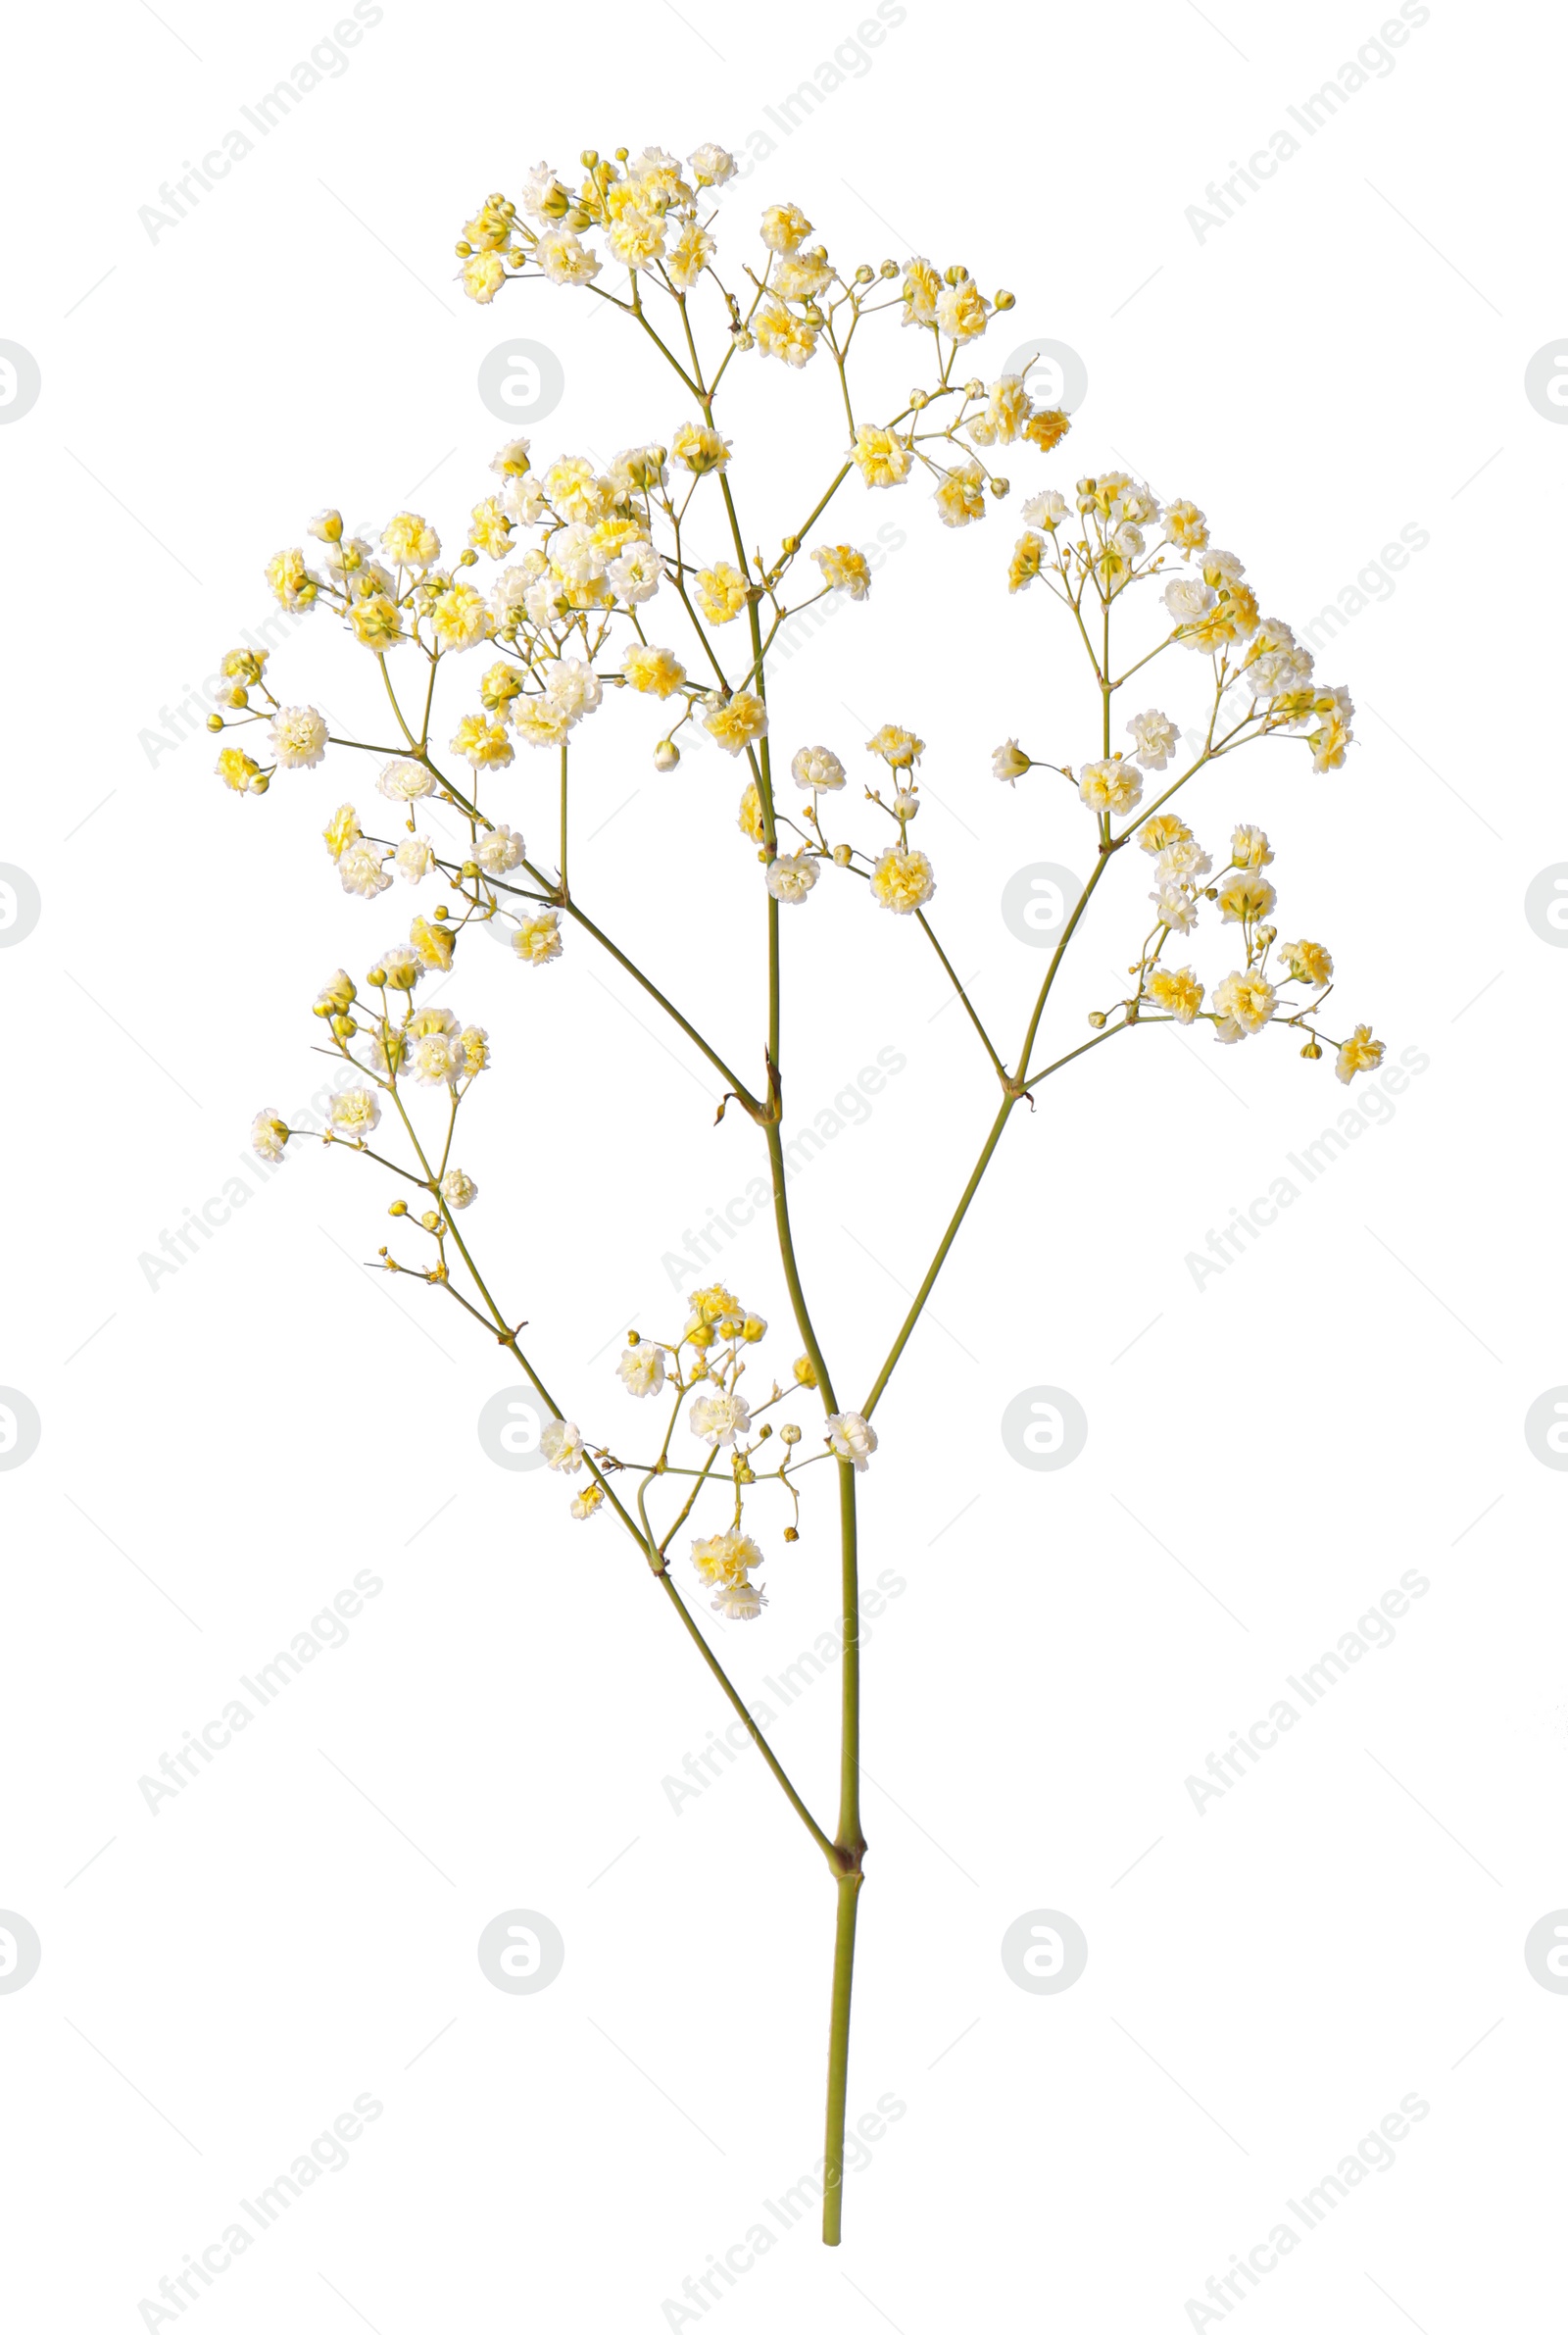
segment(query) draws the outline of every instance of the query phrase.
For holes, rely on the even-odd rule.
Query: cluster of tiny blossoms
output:
[[[1007,588],[1015,594],[1040,584],[1074,615],[1101,686],[1103,720],[1102,753],[1078,766],[1039,764],[1011,737],[993,753],[993,774],[1009,785],[1033,768],[1055,770],[1095,820],[1102,858],[1135,839],[1152,863],[1152,920],[1131,972],[1137,985],[1116,1007],[1090,1012],[1091,1027],[1102,1031],[1142,1020],[1209,1021],[1219,1042],[1233,1044],[1275,1022],[1304,1031],[1303,1057],[1317,1061],[1324,1053],[1314,1018],[1329,996],[1334,968],[1328,949],[1312,939],[1279,940],[1270,841],[1257,825],[1237,824],[1222,873],[1171,803],[1201,770],[1250,743],[1298,738],[1318,774],[1341,770],[1352,741],[1349,692],[1315,680],[1313,657],[1282,620],[1263,616],[1241,559],[1211,545],[1205,514],[1185,498],[1164,504],[1125,472],[1079,478],[1072,503],[1053,489],[1022,506],[1027,527],[1010,556]],[[1152,704],[1123,725],[1131,746],[1111,750],[1111,699],[1129,678],[1173,649],[1206,660],[1206,693],[1197,720],[1185,727]],[[1237,930],[1243,958],[1207,990],[1192,967],[1167,963],[1169,944],[1194,932],[1205,903]],[[1152,645],[1132,654],[1119,675],[1110,657],[1111,620],[1126,596],[1158,580]],[[1333,1044],[1340,1080],[1376,1067],[1385,1050],[1365,1023]],[[1149,594],[1129,605],[1151,632]],[[1159,780],[1153,801],[1145,803],[1150,779]]]
[[[766,670],[781,625],[819,600],[864,604],[873,582],[867,558],[822,520],[836,498],[925,486],[944,529],[970,528],[1012,492],[998,453],[1050,454],[1069,432],[1065,413],[1034,402],[1023,375],[969,373],[974,348],[1012,294],[986,296],[966,267],[915,257],[839,268],[795,203],[768,206],[752,248],[726,260],[713,229],[734,160],[708,144],[682,162],[659,148],[583,153],[580,180],[539,165],[516,200],[493,194],[466,224],[457,251],[467,295],[488,304],[509,284],[545,284],[619,309],[668,359],[681,408],[608,463],[514,437],[498,449],[455,553],[421,513],[405,510],[362,533],[328,507],[266,566],[270,591],[291,615],[329,611],[391,708],[382,740],[334,736],[319,709],[274,692],[264,648],[238,648],[223,659],[218,773],[236,795],[265,795],[277,772],[310,772],[339,749],[372,770],[379,809],[339,802],[321,833],[343,892],[369,905],[401,884],[446,892],[355,980],[339,969],[314,1008],[354,1081],[333,1102],[324,1141],[368,1156],[411,1188],[389,1211],[429,1246],[381,1264],[445,1290],[533,1372],[469,1257],[464,1218],[479,1186],[453,1155],[460,1110],[491,1059],[485,1029],[416,996],[426,975],[448,975],[469,924],[496,927],[528,968],[556,963],[574,919],[635,973],[630,958],[581,913],[568,877],[569,781],[586,723],[614,699],[652,702],[652,762],[667,777],[699,736],[745,771],[736,824],[761,865],[757,894],[769,921],[808,904],[825,871],[862,881],[874,906],[919,924],[951,973],[926,913],[938,887],[930,858],[911,842],[924,742],[911,727],[886,720],[866,742],[875,781],[855,792],[880,829],[866,845],[835,833],[850,784],[843,742],[771,737]],[[1353,711],[1344,689],[1322,687],[1288,625],[1263,616],[1239,559],[1211,547],[1204,514],[1114,472],[1029,496],[1007,571],[1011,593],[1039,589],[1067,606],[1094,667],[1103,718],[1099,755],[1079,766],[1039,763],[1010,737],[992,759],[999,779],[1054,770],[1096,821],[1099,875],[1130,841],[1151,856],[1152,916],[1125,999],[1089,1017],[1101,1038],[1140,1022],[1207,1020],[1228,1044],[1274,1023],[1303,1028],[1310,1059],[1334,969],[1320,942],[1278,940],[1267,836],[1239,825],[1223,874],[1170,803],[1203,768],[1257,740],[1297,739],[1321,773],[1344,766]],[[693,1549],[720,1613],[753,1619],[764,1603],[742,1507],[772,1426],[741,1386],[763,1322],[713,1288],[672,1342],[630,1336],[619,1373],[631,1395],[672,1402],[658,1459],[633,1464],[558,1413],[543,1436],[550,1466],[588,1478],[571,1507],[581,1520],[612,1505],[658,1569],[703,1490],[729,1486],[733,1519]],[[846,425],[835,473],[771,555],[747,542],[734,493],[751,449],[723,431],[717,403],[731,365],[776,360],[786,402],[824,377]],[[1124,725],[1132,747],[1112,749],[1112,703],[1127,680],[1176,649],[1206,660],[1208,702],[1186,729],[1152,704]],[[858,411],[850,362],[858,334],[888,320],[920,376],[896,410]],[[816,1457],[864,1467],[876,1437],[860,1414],[833,1412],[808,1460],[795,1424],[777,1430],[784,1457],[764,1476],[784,1488]],[[1242,962],[1212,985],[1167,960],[1209,903],[1241,938]],[[656,1535],[644,1498],[658,1476],[693,1479],[675,1526]],[[1342,1080],[1382,1057],[1365,1024],[1332,1043]],[[1114,671],[1110,635],[1125,607],[1144,612],[1148,638]],[[1050,1073],[1007,1067],[964,999],[1010,1102]],[[520,806],[541,753],[560,783],[536,789],[527,825],[548,821],[546,846],[525,844]],[[252,1130],[257,1150],[275,1160],[296,1130],[266,1109]],[[772,1113],[676,1014],[760,1125]],[[681,1413],[710,1451],[695,1469],[669,1458]],[[718,320],[717,347],[703,363],[696,324],[701,304]],[[637,1523],[612,1479],[640,1465]],[[787,1393],[818,1383],[803,1356]],[[454,669],[466,692],[455,707],[441,693]]]
[[[586,1521],[602,1509],[610,1477],[633,1469],[646,1478],[689,1479],[690,1491],[666,1540],[682,1528],[706,1486],[726,1483],[733,1497],[729,1523],[692,1542],[691,1562],[703,1585],[712,1590],[711,1609],[732,1620],[755,1620],[768,1601],[761,1584],[751,1577],[764,1560],[758,1539],[746,1528],[748,1500],[759,1483],[784,1490],[791,1501],[791,1520],[782,1530],[785,1543],[798,1541],[800,1510],[795,1478],[816,1459],[840,1458],[863,1472],[878,1439],[867,1421],[857,1414],[832,1414],[825,1421],[819,1449],[802,1454],[803,1428],[789,1419],[777,1428],[781,1456],[771,1468],[761,1465],[763,1448],[776,1431],[764,1415],[818,1382],[808,1356],[797,1358],[787,1389],[773,1380],[765,1397],[755,1402],[745,1385],[751,1353],[766,1335],[767,1324],[719,1283],[692,1292],[688,1319],[677,1337],[663,1342],[631,1331],[615,1369],[625,1391],[640,1402],[668,1402],[655,1459],[627,1461],[607,1443],[588,1443],[574,1419],[555,1419],[543,1431],[540,1445],[552,1469],[572,1476],[590,1465],[595,1476],[571,1502],[571,1516]],[[676,1426],[683,1415],[691,1434],[708,1450],[700,1466],[684,1466],[670,1457]]]

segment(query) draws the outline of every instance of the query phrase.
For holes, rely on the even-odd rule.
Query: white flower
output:
[[[1213,991],[1213,1006],[1222,1018],[1216,1024],[1216,1037],[1220,1042],[1232,1043],[1262,1028],[1275,1012],[1276,994],[1272,985],[1258,972],[1232,972],[1219,982]]]
[[[345,892],[369,899],[390,886],[392,878],[385,870],[385,855],[381,847],[362,837],[351,843],[338,860],[338,870]]]
[[[541,234],[535,247],[535,256],[547,277],[558,285],[588,283],[600,271],[600,261],[590,254],[571,231],[557,227]]]
[[[1021,507],[1021,515],[1027,525],[1053,532],[1070,514],[1070,507],[1060,493],[1053,488],[1030,497]]]
[[[1192,887],[1178,881],[1172,881],[1161,885],[1148,896],[1155,907],[1157,919],[1171,930],[1186,934],[1194,930],[1198,920],[1198,895]]]
[[[279,766],[286,769],[313,768],[323,760],[327,734],[327,723],[314,707],[283,707],[275,714],[269,730],[269,742]]]
[[[996,778],[1011,785],[1032,767],[1030,757],[1022,751],[1016,739],[1010,737],[994,751],[992,761],[993,773]]]
[[[846,775],[844,767],[837,756],[823,745],[802,748],[792,758],[791,771],[797,785],[806,790],[834,791],[843,787]]]
[[[454,1030],[432,1029],[409,1038],[406,1061],[419,1084],[428,1086],[451,1085],[467,1070],[467,1062],[460,1037]]]
[[[801,904],[817,881],[818,869],[816,858],[809,853],[801,852],[776,858],[766,869],[765,882],[769,893],[782,904],[794,905]]]
[[[492,459],[489,468],[498,474],[508,479],[524,474],[529,467],[530,440],[519,436],[506,442]]]
[[[1154,873],[1160,882],[1181,882],[1196,883],[1197,879],[1209,873],[1213,866],[1210,857],[1190,834],[1173,842],[1154,858]]]
[[[522,919],[513,937],[512,945],[516,955],[526,964],[538,966],[560,956],[563,950],[558,912],[552,909]]]
[[[1265,831],[1252,824],[1239,824],[1233,831],[1231,843],[1231,860],[1234,867],[1255,869],[1272,863],[1275,856]]]
[[[289,1132],[286,1124],[273,1110],[269,1107],[258,1113],[252,1122],[251,1139],[253,1151],[264,1161],[274,1164],[282,1160]]]
[[[468,1208],[477,1196],[478,1188],[476,1182],[461,1169],[453,1168],[441,1179],[440,1187],[442,1196],[451,1211],[460,1211]]]
[[[617,1366],[617,1373],[628,1391],[636,1397],[643,1398],[661,1391],[665,1381],[665,1366],[662,1348],[646,1341],[624,1351]]]
[[[768,1601],[760,1585],[753,1584],[749,1580],[735,1585],[720,1586],[711,1602],[711,1610],[734,1621],[756,1619]]]
[[[1094,812],[1125,813],[1135,808],[1142,798],[1143,788],[1142,776],[1136,766],[1113,758],[1085,764],[1080,771],[1079,788],[1081,801]]]
[[[693,173],[700,184],[722,185],[733,175],[736,166],[733,156],[723,147],[711,142],[706,142],[695,148],[688,159]]]
[[[558,1419],[550,1421],[543,1429],[540,1438],[540,1448],[552,1469],[569,1474],[579,1471],[583,1462],[583,1439],[576,1423]]]
[[[736,1393],[722,1393],[700,1397],[693,1403],[689,1422],[693,1432],[714,1446],[733,1446],[738,1436],[744,1436],[750,1428],[750,1412],[748,1403]]]
[[[484,835],[474,850],[474,857],[485,875],[500,876],[515,869],[524,858],[524,841],[520,834],[503,822]]]
[[[378,1124],[380,1114],[379,1102],[372,1090],[357,1086],[333,1097],[327,1107],[331,1130],[339,1139],[351,1142],[362,1142]]]
[[[430,772],[417,764],[406,759],[396,759],[385,764],[375,782],[378,792],[387,799],[397,802],[411,802],[428,794],[433,788],[434,780]]]
[[[401,842],[393,856],[393,863],[402,876],[411,883],[418,883],[434,865],[434,847],[424,838],[414,834]]]
[[[1197,621],[1215,604],[1216,594],[1208,585],[1197,579],[1175,578],[1167,584],[1162,595],[1166,608],[1177,624],[1187,624]]]
[[[600,679],[592,665],[579,658],[557,659],[548,669],[545,679],[545,693],[550,703],[574,721],[583,715],[597,709],[603,699]]]
[[[825,1422],[828,1440],[836,1458],[853,1463],[856,1472],[865,1471],[871,1454],[877,1449],[878,1437],[869,1423],[858,1412],[833,1414]]]
[[[609,565],[605,574],[618,598],[627,605],[642,605],[655,595],[662,579],[662,568],[657,554],[649,544],[639,542],[630,546],[625,553]]]
[[[1163,770],[1176,748],[1179,734],[1175,726],[1162,712],[1150,708],[1127,723],[1127,730],[1134,740],[1134,757],[1143,768],[1157,771]]]

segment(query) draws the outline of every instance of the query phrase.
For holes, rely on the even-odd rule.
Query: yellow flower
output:
[[[815,353],[818,338],[815,327],[778,303],[770,303],[761,309],[755,320],[754,332],[763,356],[778,359],[794,370],[802,369]]]
[[[1250,869],[1239,869],[1229,875],[1219,887],[1217,897],[1223,920],[1254,924],[1267,916],[1275,905],[1277,896],[1273,885],[1260,873]]]
[[[870,891],[880,906],[900,915],[912,914],[930,899],[935,888],[931,864],[924,853],[892,847],[883,853],[876,863],[870,880]]]
[[[386,554],[399,565],[425,568],[433,565],[440,555],[440,541],[436,532],[420,516],[405,512],[395,516],[382,532],[381,545]]]
[[[266,566],[266,578],[274,596],[282,607],[291,610],[306,610],[315,605],[319,587],[318,580],[307,569],[303,549],[295,548],[278,552]]]
[[[1281,944],[1280,956],[1288,970],[1294,977],[1314,988],[1324,988],[1333,978],[1333,964],[1329,951],[1320,944],[1304,939]]]
[[[322,832],[330,856],[334,863],[338,862],[347,848],[362,837],[362,829],[353,804],[344,804],[335,812]]]
[[[532,966],[539,966],[561,955],[563,947],[559,917],[555,910],[546,910],[533,917],[522,919],[513,937],[513,948],[521,961]]]
[[[1274,987],[1256,971],[1231,973],[1221,980],[1214,993],[1213,1006],[1223,1018],[1215,1033],[1227,1042],[1261,1029],[1274,1013],[1276,1001]]]
[[[870,588],[870,569],[864,556],[849,544],[817,546],[809,556],[818,567],[826,588],[845,591],[853,601],[860,601],[866,597]]]
[[[936,323],[940,331],[956,343],[965,342],[984,333],[991,307],[971,278],[946,288],[939,294],[936,304]]]
[[[446,922],[428,922],[423,917],[416,916],[411,926],[410,942],[426,969],[441,970],[451,969],[454,950],[454,932]]]
[[[866,743],[866,750],[881,757],[893,769],[910,769],[925,750],[924,742],[906,729],[893,724],[883,724]]]
[[[755,781],[748,783],[741,798],[738,823],[743,833],[759,845],[765,846],[766,836],[760,796]]]
[[[1155,855],[1162,853],[1177,843],[1191,840],[1191,829],[1179,817],[1166,813],[1152,817],[1139,831],[1139,843],[1144,852]]]
[[[265,791],[266,782],[259,788],[254,783],[260,773],[260,767],[252,758],[235,748],[221,750],[217,760],[216,770],[227,786],[235,791]]]
[[[496,498],[487,498],[472,508],[469,544],[496,560],[504,558],[511,547],[514,529],[512,522]]]
[[[461,718],[451,743],[452,750],[477,770],[506,767],[514,761],[514,749],[503,728],[497,723],[487,721],[483,716],[470,715]]]
[[[1071,426],[1070,417],[1059,409],[1046,408],[1033,414],[1023,427],[1022,436],[1042,451],[1049,452],[1065,437]]]
[[[498,252],[488,250],[474,253],[465,261],[461,273],[464,290],[469,298],[482,305],[490,304],[506,279],[506,266]]]
[[[1046,542],[1042,535],[1027,531],[1016,543],[1009,563],[1007,579],[1009,594],[1026,588],[1039,574]]]
[[[669,697],[685,679],[684,669],[668,650],[640,644],[627,652],[623,660],[622,672],[627,683],[640,692],[651,693],[662,699]]]
[[[490,713],[498,713],[522,691],[522,679],[516,669],[503,661],[499,661],[484,671],[480,683],[480,701]]]
[[[1155,968],[1149,979],[1148,994],[1152,1003],[1169,1012],[1178,1022],[1188,1024],[1194,1020],[1203,1001],[1203,986],[1191,968],[1176,969]]]
[[[746,576],[730,563],[720,562],[710,568],[700,571],[696,577],[696,596],[703,615],[715,625],[730,621],[744,610],[748,603],[748,585]]]
[[[1339,1045],[1336,1073],[1342,1083],[1348,1083],[1357,1070],[1373,1070],[1381,1062],[1385,1052],[1384,1042],[1372,1039],[1370,1025],[1358,1023],[1349,1039]]]
[[[909,449],[894,431],[880,425],[861,423],[857,428],[854,459],[867,487],[887,487],[901,483],[907,477],[910,467]]]
[[[710,707],[704,717],[704,727],[728,754],[736,755],[752,742],[766,735],[768,727],[766,709],[761,699],[751,691],[743,690],[724,702]]]
[[[944,287],[940,273],[924,258],[913,258],[908,262],[905,273],[902,294],[905,312],[902,323],[922,325],[935,323],[937,301]]]
[[[674,459],[697,475],[726,468],[730,452],[729,442],[710,427],[688,422],[681,425],[675,432],[671,449]]]
[[[349,611],[349,621],[360,642],[380,654],[397,645],[404,637],[400,612],[388,594],[376,593],[353,603]]]
[[[811,231],[811,224],[795,204],[786,202],[768,207],[763,213],[760,228],[761,239],[769,249],[783,255],[793,254]]]
[[[934,496],[943,523],[950,527],[963,526],[985,516],[985,473],[978,462],[970,462],[947,472]]]

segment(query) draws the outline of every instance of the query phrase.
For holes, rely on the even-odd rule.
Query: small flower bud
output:
[[[853,851],[851,846],[842,843],[833,849],[832,857],[835,865],[841,868],[846,868],[851,865],[853,857]]]
[[[1015,307],[1015,295],[1010,291],[1000,288],[995,297],[994,305],[997,311],[1005,312]]]
[[[223,729],[224,724],[220,715],[214,713],[207,718],[206,726],[209,732],[216,734]]]
[[[1088,1016],[1088,1022],[1091,1027],[1098,1030],[1105,1027],[1107,1017],[1103,1012],[1096,1010],[1091,1012]]]
[[[469,860],[464,862],[460,869],[460,877],[466,880],[471,880],[477,877],[480,869],[475,862]]]
[[[656,770],[661,772],[668,772],[678,766],[680,759],[680,751],[671,739],[665,737],[656,745],[653,759]]]
[[[794,1363],[793,1373],[797,1381],[802,1385],[814,1388],[818,1384],[817,1375],[809,1356],[802,1355]]]
[[[1303,1059],[1314,1060],[1321,1059],[1323,1050],[1315,1040],[1310,1040],[1299,1050]]]
[[[367,979],[369,985],[378,988],[385,986],[387,976],[383,969],[379,967],[372,967],[367,975]]]
[[[1006,476],[996,475],[990,480],[990,490],[994,498],[999,500],[1005,499],[1010,490],[1010,481]]]
[[[389,1204],[388,1214],[395,1217],[401,1217],[407,1214],[407,1204],[403,1199],[398,1199]]]
[[[454,247],[455,253],[461,260],[472,256],[472,246],[466,240],[459,240]]]
[[[434,1233],[441,1225],[443,1220],[438,1211],[429,1210],[422,1213],[419,1220],[424,1229]]]
[[[796,1527],[792,1525],[784,1528],[782,1537],[786,1543],[794,1543],[798,1541],[799,1533]]]
[[[635,1347],[640,1344],[640,1333],[634,1329],[629,1329],[626,1334],[626,1342],[628,1346]]]
[[[802,1435],[802,1431],[799,1425],[794,1422],[787,1422],[780,1428],[781,1440],[788,1446],[792,1447],[800,1442]]]
[[[901,272],[898,262],[888,259],[880,264],[878,272],[884,281],[898,276]]]

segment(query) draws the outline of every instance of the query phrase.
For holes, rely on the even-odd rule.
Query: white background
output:
[[[870,1840],[852,2070],[852,2114],[892,2093],[906,2109],[854,2176],[837,2254],[808,2214],[703,2314],[742,2330],[1220,2324],[1187,2309],[1367,2134],[1417,2092],[1430,2113],[1234,2311],[1369,2335],[1539,2323],[1551,2279],[1567,2002],[1531,1977],[1526,1933],[1567,1899],[1561,1505],[1568,1485],[1528,1450],[1526,1409],[1565,1377],[1556,1141],[1566,956],[1527,924],[1526,884],[1564,855],[1551,548],[1567,435],[1530,406],[1528,360],[1568,328],[1560,305],[1555,95],[1563,59],[1545,19],[1433,0],[1430,17],[1241,212],[1199,234],[1185,213],[1377,33],[1381,10],[1123,6],[907,15],[787,137],[767,114],[854,33],[855,9],[807,0],[785,14],[614,5],[545,18],[388,1],[335,75],[177,225],[145,230],[161,182],[326,35],[333,10],[169,1],[14,26],[1,335],[36,358],[42,394],[1,430],[12,656],[1,860],[26,869],[43,914],[1,955],[10,1059],[1,1381],[37,1407],[42,1440],[4,1474],[1,1904],[43,1945],[36,1977],[0,2001],[8,2313],[27,2328],[134,2328],[141,2302],[368,2091],[385,2111],[185,2315],[202,2327],[657,2327],[818,2154],[832,1891],[781,1796],[750,1753],[677,1814],[663,1786],[725,1710],[611,1521],[583,1529],[553,1477],[507,1473],[474,1433],[504,1360],[451,1308],[361,1273],[386,1196],[360,1162],[309,1149],[173,1274],[138,1262],[235,1174],[252,1112],[311,1094],[314,990],[402,934],[401,892],[345,900],[317,840],[366,771],[281,776],[264,803],[226,795],[211,744],[165,725],[240,631],[266,617],[265,559],[332,501],[376,524],[410,499],[457,540],[503,431],[474,389],[499,341],[532,336],[567,373],[562,410],[532,433],[543,452],[666,436],[686,416],[614,319],[535,286],[477,311],[460,296],[450,247],[475,200],[586,143],[778,149],[723,199],[725,249],[750,243],[761,204],[791,198],[840,260],[959,259],[1019,295],[982,346],[988,374],[1030,332],[1082,355],[1090,392],[1059,454],[1013,465],[1023,491],[1121,460],[1249,563],[1267,609],[1301,623],[1338,597],[1406,525],[1431,539],[1319,662],[1357,698],[1348,768],[1317,779],[1302,748],[1220,767],[1193,815],[1211,843],[1252,817],[1275,840],[1282,921],[1332,945],[1352,1018],[1431,1062],[1357,1142],[1224,1273],[1197,1287],[1187,1256],[1344,1108],[1287,1038],[1223,1052],[1168,1028],[1075,1066],[1019,1116],[878,1418],[883,1448],[861,1489],[866,1569],[903,1583],[866,1654]],[[760,1169],[745,1121],[586,944],[539,975],[475,945],[450,994],[497,1042],[498,1067],[472,1109],[470,1223],[548,1377],[591,1433],[625,1432],[618,1335],[631,1319],[665,1335],[680,1319],[661,1266]],[[859,759],[862,721],[920,729],[938,926],[987,1019],[1013,1045],[1042,965],[1000,918],[1006,876],[1034,860],[1083,861],[1088,819],[1031,781],[995,785],[989,750],[1010,730],[1038,756],[1098,751],[1097,707],[1040,593],[1007,601],[1014,507],[945,534],[922,487],[846,505],[852,534],[906,535],[854,609],[773,683],[774,728]],[[908,1067],[798,1180],[796,1207],[818,1321],[847,1400],[867,1388],[995,1109],[995,1082],[918,932],[828,883],[787,921],[791,1102],[814,1113],[882,1047]],[[651,709],[612,706],[594,732],[574,876],[591,912],[757,1059],[760,897],[732,821],[737,779],[710,752],[656,779]],[[735,462],[749,530],[770,542],[837,456],[830,380],[754,373]],[[138,1784],[365,1566],[385,1584],[329,1651],[171,1803]],[[1413,1567],[1431,1586],[1398,1624],[1221,1800],[1194,1806],[1187,1779]],[[828,1485],[794,1550],[774,1549],[764,1618],[725,1648],[747,1689],[795,1657],[838,1611]],[[1054,1023],[1062,1049],[1110,999],[1140,928],[1138,869],[1105,887]],[[1089,1440],[1059,1473],[1019,1467],[1001,1442],[1002,1409],[1020,1389],[1065,1386],[1085,1405]],[[538,1909],[567,1942],[547,1991],[514,1998],[486,1982],[478,1935],[499,1912]],[[1082,1925],[1085,1975],[1039,1997],[1010,1983],[999,1953],[1022,1913],[1056,1908]],[[324,619],[272,663],[292,697],[354,719],[365,667]],[[831,1804],[836,1685],[823,1679],[773,1735],[811,1799]],[[725,1272],[773,1320],[771,1366],[797,1348],[760,1229],[735,1243]],[[514,819],[526,828],[544,780],[519,762]]]

